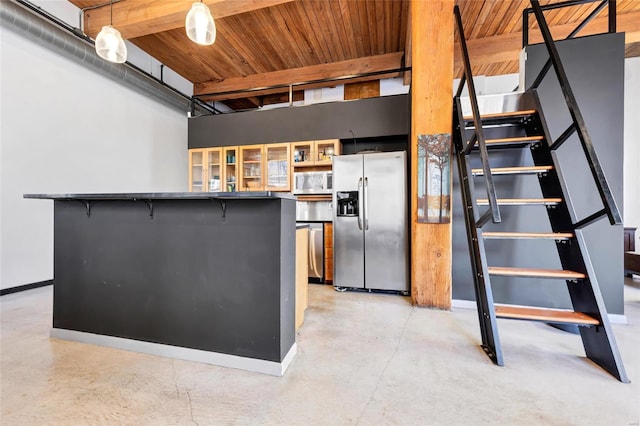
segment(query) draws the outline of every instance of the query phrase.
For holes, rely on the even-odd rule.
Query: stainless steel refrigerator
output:
[[[334,286],[338,288],[358,288],[409,292],[408,267],[408,217],[406,163],[406,152],[371,153],[335,156],[333,162]]]

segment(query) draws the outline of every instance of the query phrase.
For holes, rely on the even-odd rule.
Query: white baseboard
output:
[[[195,349],[129,339],[58,328],[52,328],[50,336],[58,339],[91,344],[159,356],[203,363],[261,373],[276,376],[283,376],[288,367],[297,353],[297,346],[295,342],[281,362],[276,362]]]
[[[452,308],[469,309],[476,309],[476,302],[474,301],[453,299],[452,302]],[[610,323],[623,324],[628,324],[626,315],[614,314],[608,314],[608,316]]]

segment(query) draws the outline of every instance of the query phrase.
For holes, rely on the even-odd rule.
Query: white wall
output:
[[[187,191],[188,176],[186,112],[175,111],[126,88],[19,36],[7,28],[0,28],[0,289],[53,279],[52,201],[22,199],[24,193],[145,192],[158,191]]]
[[[625,226],[634,227],[640,227],[640,57],[625,59],[625,88],[624,111],[624,173],[623,177],[624,185],[624,211],[623,216]],[[640,242],[636,240],[636,248]]]

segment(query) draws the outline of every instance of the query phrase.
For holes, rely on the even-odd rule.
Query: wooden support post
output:
[[[429,224],[417,222],[418,194],[418,135],[452,133],[452,99],[454,48],[454,19],[453,14],[454,0],[411,0],[411,50],[412,80],[411,91],[412,115],[410,144],[411,148],[411,229],[412,238],[411,257],[411,291],[413,303],[417,305],[442,309],[451,309],[452,254],[451,224]]]

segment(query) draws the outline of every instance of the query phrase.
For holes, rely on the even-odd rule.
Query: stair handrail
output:
[[[622,218],[598,158],[590,136],[587,130],[585,121],[580,110],[549,28],[538,0],[530,0],[531,5],[542,35],[553,67],[557,77],[570,114],[572,118],[573,123],[559,138],[558,142],[552,144],[551,149],[557,149],[561,143],[565,141],[574,130],[578,136],[604,208],[581,220],[574,224],[575,229],[581,228],[590,224],[606,214],[611,225],[622,225]],[[566,6],[578,4],[577,1],[564,2]],[[615,17],[608,22],[615,27]]]
[[[484,136],[475,88],[466,41],[463,28],[460,10],[458,5],[455,5],[454,11],[456,26],[460,40],[462,57],[464,66],[462,76],[454,99],[459,100],[466,81],[468,89],[475,131],[469,142],[463,141],[465,154],[469,153],[477,143],[480,154],[483,172],[489,205],[489,209],[482,215],[478,221],[477,226],[482,227],[490,218],[495,223],[501,222],[501,216],[497,200],[496,192],[489,162],[488,153]],[[464,128],[460,130],[465,134]]]

